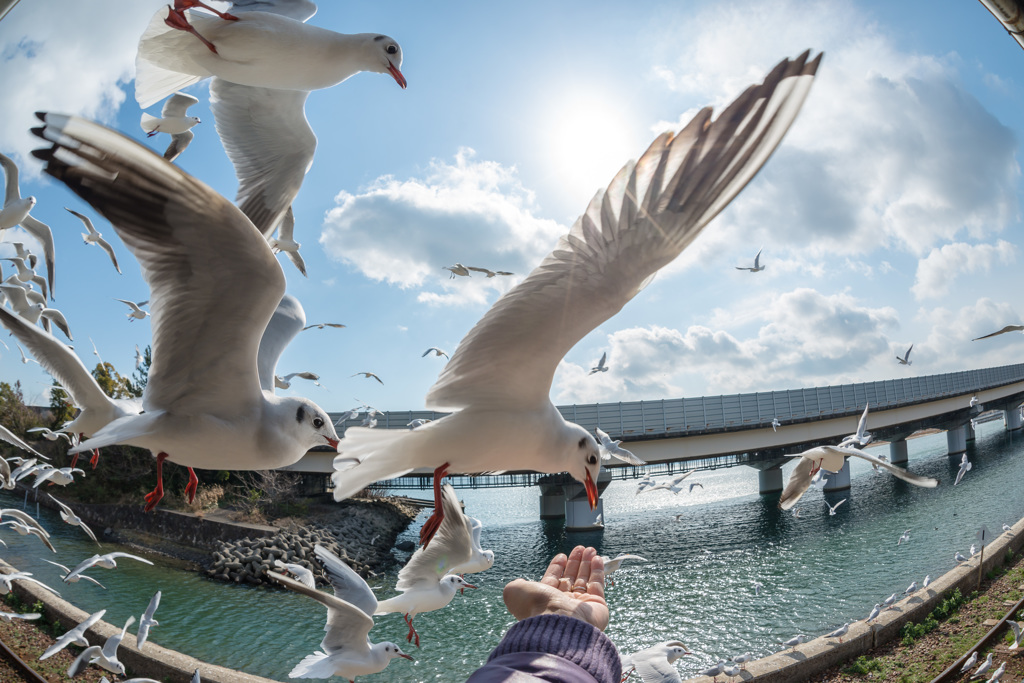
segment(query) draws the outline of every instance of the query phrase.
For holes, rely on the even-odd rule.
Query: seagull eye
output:
[[[594,465],[597,463],[597,459],[595,455],[590,455],[588,458],[588,462],[590,465]]]
[[[315,428],[319,429],[323,427],[325,423],[323,419],[318,416],[313,419],[312,423]]]
[[[387,54],[389,54],[393,55],[397,53],[398,49],[396,45],[392,44],[393,45],[389,45],[386,49]]]

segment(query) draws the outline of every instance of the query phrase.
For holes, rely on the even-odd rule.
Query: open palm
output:
[[[553,558],[540,581],[515,580],[506,585],[503,597],[509,610],[518,621],[543,614],[559,614],[580,619],[602,630],[608,626],[609,613],[604,596],[604,562],[593,547],[576,546],[568,556],[560,554]]]

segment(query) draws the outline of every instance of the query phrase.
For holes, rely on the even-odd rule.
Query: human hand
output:
[[[555,555],[540,582],[517,579],[506,585],[503,595],[506,606],[517,620],[544,614],[559,614],[580,619],[602,630],[608,626],[609,613],[604,596],[604,562],[593,547],[576,546],[567,558],[565,554]]]

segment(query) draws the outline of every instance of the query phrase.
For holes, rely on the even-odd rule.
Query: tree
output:
[[[133,373],[134,385],[139,391],[139,396],[141,396],[148,382],[148,376],[152,361],[152,357],[151,346],[147,345],[143,353],[143,360],[140,366],[139,364]]]
[[[66,423],[74,419],[77,412],[75,407],[70,400],[69,396],[56,380],[54,380],[50,394],[50,410],[53,417],[51,429],[59,429]]]
[[[0,423],[12,432],[20,437],[25,439],[27,430],[41,425],[42,421],[39,415],[25,404],[20,381],[16,381],[13,386],[6,382],[0,382]]]
[[[92,373],[100,387],[109,397],[117,399],[136,398],[142,396],[142,389],[131,382],[131,380],[120,375],[111,363],[103,362],[97,364]]]

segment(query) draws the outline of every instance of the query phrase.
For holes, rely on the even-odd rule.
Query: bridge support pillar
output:
[[[825,481],[824,491],[832,491],[849,489],[851,485],[850,466],[848,458],[839,472],[833,473],[826,471],[823,472]]]
[[[565,494],[561,486],[556,486],[546,491],[542,486],[540,498],[540,519],[556,519],[565,517],[565,509],[566,503]]]
[[[955,455],[966,451],[966,430],[964,424],[946,431],[947,439],[947,449],[949,455]]]
[[[1004,412],[1004,425],[1007,431],[1012,431],[1021,429],[1022,425],[1021,413],[1018,407],[1014,407],[1005,411]]]
[[[976,433],[973,420],[964,425],[966,438],[966,442],[976,441]]]
[[[889,457],[890,463],[895,464],[899,464],[908,462],[908,451],[906,439],[897,439],[890,442],[889,447],[890,452]]]
[[[784,489],[781,465],[759,471],[759,493],[763,494],[780,492]]]
[[[603,528],[603,500],[599,498],[596,508],[591,511],[584,486],[575,481],[564,485],[565,497],[563,510],[566,521],[565,526],[567,531],[583,531]]]

